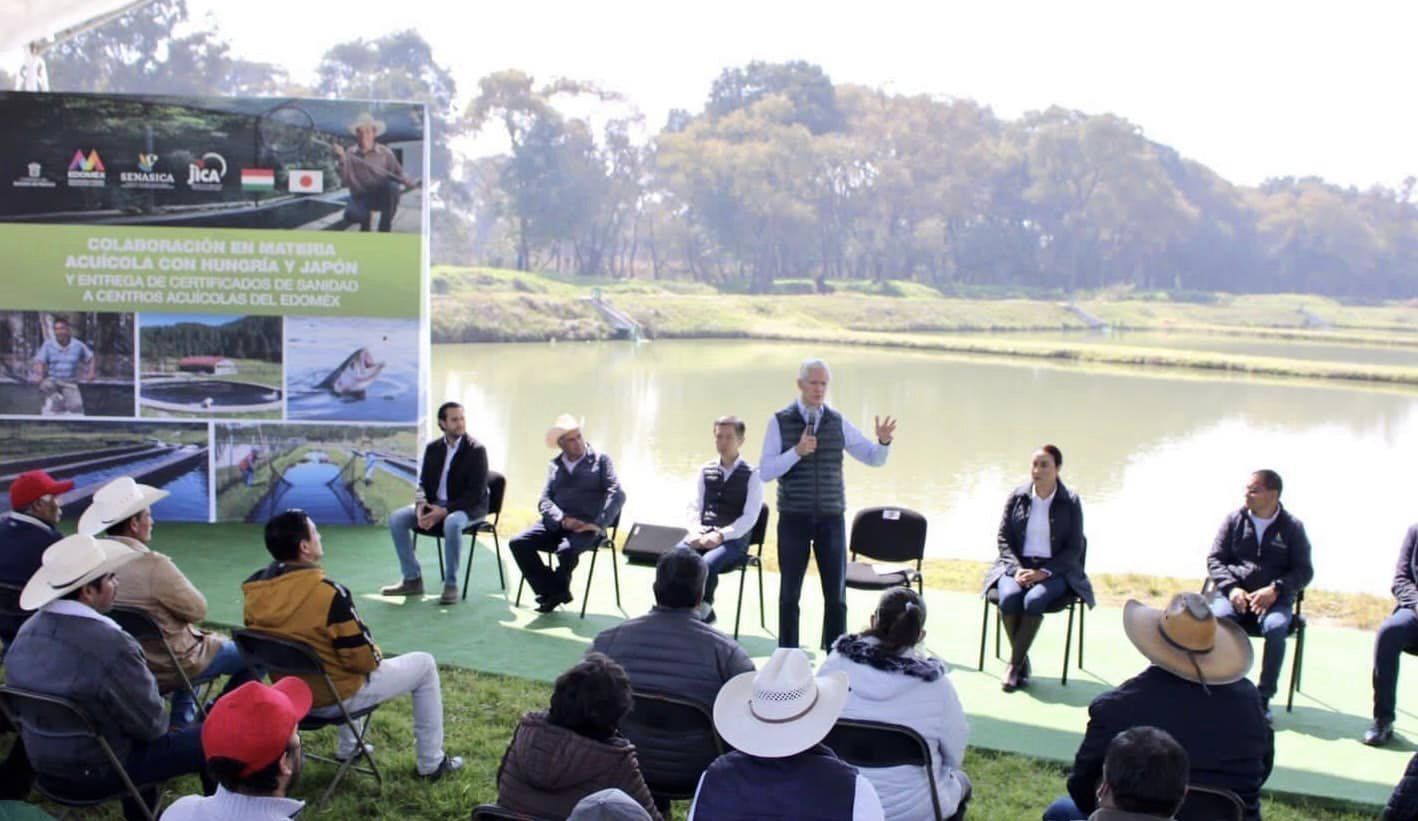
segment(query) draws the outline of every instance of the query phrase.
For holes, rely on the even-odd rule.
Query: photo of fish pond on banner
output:
[[[75,487],[60,497],[64,519],[73,522],[88,507],[95,492],[110,481],[123,475],[170,492],[151,509],[156,521],[208,522],[209,518],[208,439],[207,425],[141,422],[96,422],[78,425],[61,421],[14,421],[0,421],[0,510],[9,509],[8,487],[19,473],[40,468],[59,480],[74,480]]]
[[[288,508],[302,508],[319,524],[384,524],[390,511],[412,502],[417,468],[415,428],[348,425],[293,425],[250,423],[217,423],[215,431],[214,455],[217,520],[259,523]]]
[[[113,416],[130,417],[134,415],[133,356],[134,314],[125,313],[65,313],[34,311],[0,311],[0,415],[87,416]]]
[[[416,422],[418,411],[418,319],[377,318],[323,318],[291,316],[285,319],[286,339],[287,419],[338,421]]]
[[[142,313],[139,318],[141,368],[139,398],[142,416],[202,418],[223,417],[262,419],[281,419],[283,406],[282,345],[281,317]]]

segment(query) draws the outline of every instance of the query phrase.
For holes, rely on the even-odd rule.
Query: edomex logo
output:
[[[106,175],[105,168],[100,156],[96,149],[91,149],[87,155],[77,149],[68,167],[68,181],[70,186],[81,187],[101,187],[105,185]]]
[[[189,174],[187,184],[192,190],[209,191],[221,191],[223,181],[228,169],[227,163],[223,156],[214,152],[208,152],[202,156],[200,160],[189,164]]]

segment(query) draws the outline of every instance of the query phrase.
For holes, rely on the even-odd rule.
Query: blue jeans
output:
[[[708,566],[708,574],[705,585],[704,601],[712,604],[718,583],[718,575],[737,569],[746,560],[750,536],[745,536],[728,540],[717,547],[705,552],[702,556]],[[682,542],[675,547],[687,547],[686,542]]]
[[[1258,688],[1261,698],[1268,702],[1276,693],[1279,674],[1284,661],[1286,650],[1285,644],[1293,609],[1293,601],[1286,597],[1278,598],[1262,617],[1250,612],[1241,615],[1237,615],[1228,598],[1219,595],[1211,601],[1212,612],[1218,619],[1227,618],[1239,625],[1250,635],[1259,634],[1263,639],[1263,656]]]
[[[779,647],[799,647],[799,602],[810,551],[815,557],[824,597],[824,610],[822,632],[822,647],[827,648],[845,631],[847,610],[845,598],[846,552],[844,518],[841,514],[822,515],[782,512],[779,516],[777,528],[779,564],[781,573],[779,611]]]
[[[389,517],[389,527],[404,581],[411,581],[422,578],[421,566],[414,553],[413,532],[417,522],[417,515],[413,505],[393,511]],[[457,587],[464,530],[472,520],[465,511],[452,511],[446,516],[441,524],[443,532],[444,568],[443,585]]]
[[[224,674],[231,677],[222,691],[223,695],[246,682],[264,678],[264,670],[253,670],[249,669],[235,641],[227,640],[205,668],[190,680],[195,688]],[[171,695],[170,723],[174,727],[184,727],[192,723],[196,716],[196,708],[191,695],[185,688],[178,687]]]
[[[1401,656],[1405,651],[1418,650],[1418,613],[1409,608],[1401,608],[1392,614],[1379,628],[1375,643],[1373,674],[1374,705],[1373,714],[1376,723],[1393,723],[1396,713],[1396,692]]]
[[[1086,817],[1078,808],[1072,798],[1066,795],[1055,800],[1043,813],[1042,821],[1081,821]]]
[[[997,583],[999,599],[998,605],[1001,613],[1010,614],[1023,613],[1029,615],[1044,615],[1049,605],[1068,591],[1068,581],[1059,575],[1053,575],[1031,586],[1027,590],[1017,583],[1012,575],[1007,574],[1000,577]]]

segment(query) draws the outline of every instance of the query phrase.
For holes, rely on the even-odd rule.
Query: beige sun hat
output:
[[[357,119],[348,125],[348,129],[351,134],[357,136],[359,129],[367,127],[373,127],[375,137],[383,135],[387,130],[387,125],[385,121],[374,118],[370,112],[364,112],[359,115]]]
[[[807,750],[825,738],[841,713],[850,691],[848,675],[842,670],[815,677],[807,654],[799,648],[778,648],[762,669],[737,675],[722,686],[714,703],[713,715],[715,727],[726,742],[746,754],[764,758],[782,758]]]
[[[170,495],[169,491],[138,483],[130,477],[124,476],[113,480],[98,490],[94,495],[90,505],[81,516],[77,528],[78,533],[95,536],[105,531],[112,525],[138,513]]]
[[[1212,612],[1205,597],[1196,593],[1181,593],[1173,597],[1165,610],[1149,607],[1135,600],[1126,602],[1123,618],[1125,633],[1138,650],[1152,663],[1184,679],[1198,683],[1220,685],[1233,683],[1246,676],[1254,661],[1252,645],[1242,629],[1230,620],[1218,620]]]
[[[548,447],[553,448],[559,447],[558,443],[561,437],[570,432],[581,430],[583,422],[570,414],[564,413],[558,416],[546,434],[546,443]]]
[[[44,552],[41,565],[23,589],[20,598],[20,607],[25,610],[36,610],[92,581],[116,570],[143,554],[118,541],[106,539],[97,539],[88,535],[76,534],[55,542]]]

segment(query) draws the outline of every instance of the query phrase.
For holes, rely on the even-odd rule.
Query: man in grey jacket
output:
[[[595,637],[591,650],[607,655],[625,668],[635,691],[660,694],[694,702],[710,712],[721,685],[738,674],[754,670],[752,661],[738,644],[696,616],[696,610],[702,599],[709,567],[694,549],[680,547],[662,555],[657,564],[654,593],[656,604],[649,613],[604,630]],[[680,782],[694,784],[701,771],[693,751],[686,751],[682,734],[657,732],[655,728],[630,723],[624,731],[642,752],[639,761],[648,781],[658,784]],[[669,805],[655,796],[663,811]]]
[[[72,700],[89,715],[137,785],[156,784],[186,773],[202,773],[205,791],[211,792],[204,769],[199,725],[168,733],[163,701],[137,641],[104,614],[112,608],[117,591],[116,570],[141,555],[119,542],[76,534],[58,541],[45,552],[42,564],[21,593],[20,605],[27,610],[39,610],[21,629],[6,656],[6,679],[9,686]],[[57,734],[45,716],[32,714],[22,706],[18,716],[25,748],[40,781],[65,794],[102,796],[122,790],[120,775],[112,771],[101,751],[86,739]],[[126,818],[147,817],[134,800],[124,799]],[[157,806],[157,788],[144,792],[149,806]]]

